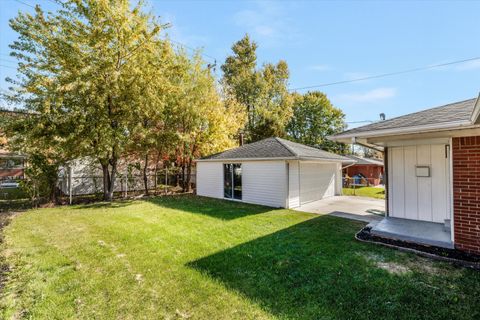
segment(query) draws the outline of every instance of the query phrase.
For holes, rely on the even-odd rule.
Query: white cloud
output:
[[[457,66],[456,70],[462,71],[471,70],[480,69],[480,60],[473,60],[461,64]]]
[[[204,47],[209,44],[211,39],[208,36],[196,34],[188,28],[182,27],[179,24],[175,15],[169,12],[164,12],[160,18],[162,23],[167,23],[171,26],[165,30],[165,34],[169,36],[169,38],[176,42],[177,44],[179,43],[195,48],[200,48]]]
[[[394,88],[377,88],[369,91],[358,93],[360,92],[353,93],[349,93],[338,95],[335,100],[342,103],[371,103],[379,101],[388,99],[396,96],[397,90]]]
[[[324,71],[332,69],[329,67],[331,66],[326,65],[322,65],[322,64],[320,65],[314,65],[310,67],[311,70],[320,71]]]
[[[301,34],[294,25],[295,25],[294,21],[289,17],[285,2],[281,4],[271,1],[259,1],[254,3],[255,8],[251,9],[242,10],[235,13],[233,19],[234,23],[244,31],[250,34],[256,39],[261,40],[262,44],[270,45],[279,43],[282,41],[299,41]]]

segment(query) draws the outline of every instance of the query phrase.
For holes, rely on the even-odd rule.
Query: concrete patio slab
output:
[[[372,226],[371,234],[392,239],[400,240],[417,243],[447,248],[452,248],[454,247],[452,242],[450,232],[445,230],[444,224],[431,222],[405,219],[388,217]]]
[[[381,199],[377,199],[355,196],[335,196],[312,202],[306,204],[294,209],[294,210],[320,214],[327,214],[344,218],[368,222],[378,222],[384,218],[385,210],[385,201]]]

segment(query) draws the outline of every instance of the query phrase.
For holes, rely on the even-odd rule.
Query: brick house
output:
[[[454,248],[471,253],[480,254],[480,98],[475,98],[413,113],[345,131],[329,139],[346,143],[355,143],[384,152],[386,192],[386,218],[372,228],[371,232],[376,235],[390,238],[436,246]]]
[[[16,180],[24,178],[24,167],[25,157],[21,155],[10,152],[7,148],[7,140],[3,133],[1,129],[2,120],[8,118],[17,116],[22,114],[14,111],[4,110],[0,110],[0,182],[3,180]]]
[[[359,174],[365,177],[367,181],[367,185],[377,186],[383,183],[383,175],[384,169],[383,160],[375,159],[371,158],[367,158],[351,155],[344,155],[347,157],[355,161],[356,161],[353,165],[347,166],[342,170],[344,176],[353,177]]]

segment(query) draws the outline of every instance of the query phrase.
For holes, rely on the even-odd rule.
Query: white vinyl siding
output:
[[[242,201],[249,203],[260,204],[275,207],[286,207],[287,181],[286,161],[249,161],[247,162],[242,162],[242,188],[243,196]]]
[[[300,184],[299,177],[299,161],[290,161],[288,162],[289,166],[289,196],[288,207],[291,208],[299,207],[300,205],[300,192],[299,188]]]
[[[450,215],[449,176],[449,160],[446,156],[445,144],[428,144],[422,145],[393,147],[388,148],[389,169],[389,215],[394,217],[443,223],[445,219],[449,219]],[[430,169],[430,177],[416,177],[416,166],[428,166]]]
[[[338,167],[336,163],[316,163],[300,162],[300,203],[303,204],[335,195],[335,190],[336,172]]]
[[[223,188],[223,164],[220,162],[197,162],[197,195],[218,198],[223,198],[224,191]]]

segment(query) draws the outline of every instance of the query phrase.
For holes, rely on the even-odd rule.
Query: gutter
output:
[[[475,128],[480,126],[476,125],[469,121],[461,121],[457,121],[449,122],[438,124],[433,124],[417,126],[405,127],[390,129],[386,129],[354,133],[342,135],[342,134],[334,136],[328,136],[327,138],[332,141],[337,141],[342,139],[353,138],[364,138],[391,135],[405,134],[425,132],[435,131],[446,130],[454,128],[463,128],[467,127]]]

